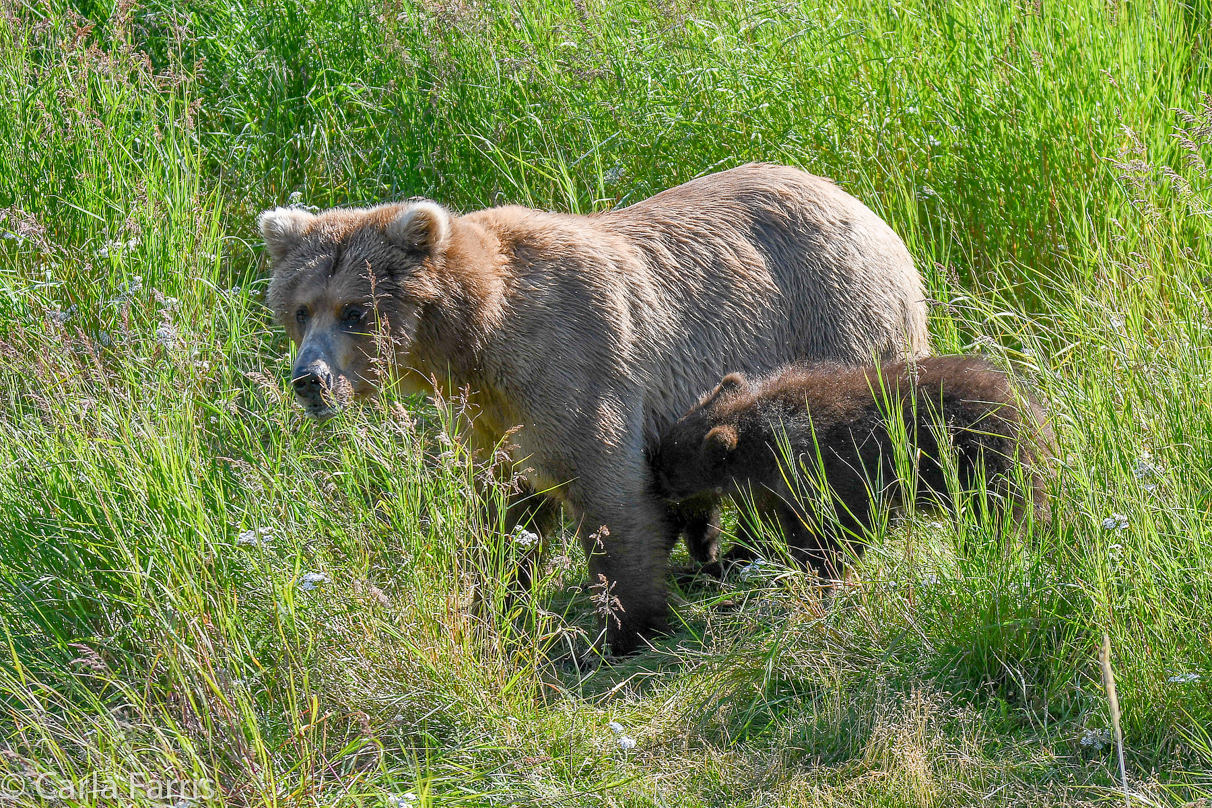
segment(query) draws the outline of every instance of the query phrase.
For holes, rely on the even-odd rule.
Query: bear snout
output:
[[[291,382],[297,402],[302,406],[307,414],[314,417],[325,417],[334,414],[334,403],[335,379],[327,362],[318,359],[297,366],[292,373]]]

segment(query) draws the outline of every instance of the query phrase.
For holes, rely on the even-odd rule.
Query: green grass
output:
[[[1212,174],[1212,7],[1205,3],[781,2],[385,2],[378,0],[148,0],[142,3],[0,0],[0,674],[0,787],[20,804],[173,804],[186,783],[209,783],[192,805],[375,805],[409,792],[420,805],[918,806],[1122,803],[1114,750],[1080,741],[1112,726],[1096,657],[1104,631],[1111,637],[1133,804],[1204,805],[1212,786]],[[893,223],[929,281],[936,348],[984,352],[1021,370],[1050,407],[1061,452],[1054,488],[1057,527],[1000,550],[979,517],[945,525],[923,517],[882,530],[839,601],[825,609],[807,580],[784,570],[676,592],[679,631],[641,656],[579,676],[559,659],[589,628],[583,559],[570,535],[550,553],[543,584],[517,624],[474,605],[499,596],[499,572],[517,551],[476,520],[474,463],[441,436],[452,403],[383,399],[322,426],[302,421],[286,395],[287,342],[261,303],[266,267],[253,223],[258,210],[293,199],[321,207],[427,195],[464,211],[505,201],[582,212],[624,204],[698,175],[755,159],[785,162],[834,178]],[[609,721],[637,742],[621,750]],[[266,543],[238,541],[262,527]]]

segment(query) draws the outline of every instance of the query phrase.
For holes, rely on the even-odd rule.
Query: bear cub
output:
[[[896,473],[897,454],[915,460],[916,501],[923,506],[953,507],[939,438],[949,444],[960,488],[970,492],[982,485],[993,514],[1009,507],[1018,522],[1031,507],[1038,522],[1049,522],[1042,460],[1053,440],[1039,403],[1013,388],[1006,374],[980,357],[942,356],[855,369],[831,364],[792,364],[756,381],[731,373],[663,434],[649,457],[657,494],[672,502],[732,495],[751,501],[759,518],[778,527],[785,536],[792,559],[825,579],[839,578],[847,551],[861,554],[864,536],[872,529],[876,504],[898,507],[909,493]],[[715,557],[716,548],[691,548],[692,557]],[[728,558],[745,559],[743,549]]]

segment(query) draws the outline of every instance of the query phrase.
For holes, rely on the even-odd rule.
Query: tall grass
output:
[[[394,795],[404,804],[950,805],[1093,804],[1118,787],[1096,654],[1104,631],[1111,638],[1132,793],[1154,804],[1183,805],[1209,795],[1212,766],[1212,383],[1208,160],[1212,160],[1211,10],[1206,3],[864,3],[414,2],[298,0],[0,3],[0,620],[0,787],[20,804],[104,804],[104,787],[122,790],[109,804],[373,805]],[[636,659],[582,673],[560,659],[583,644],[591,607],[577,542],[565,535],[544,562],[539,590],[511,616],[477,606],[500,598],[500,572],[525,546],[494,533],[471,494],[481,469],[440,428],[459,403],[386,398],[322,426],[300,420],[284,389],[289,347],[261,304],[265,267],[251,224],[258,209],[291,201],[324,207],[425,194],[463,210],[507,201],[582,212],[625,204],[696,175],[761,158],[832,176],[888,219],[909,245],[929,282],[937,348],[982,351],[1015,368],[1049,405],[1061,450],[1054,485],[1056,529],[1004,552],[987,540],[963,554],[953,527],[919,519],[881,529],[849,589],[828,609],[805,578],[775,565],[675,592],[679,631]]]

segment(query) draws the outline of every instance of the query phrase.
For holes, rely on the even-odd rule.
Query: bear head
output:
[[[750,389],[748,381],[738,372],[726,377],[662,434],[650,460],[657,492],[664,498],[676,502],[706,494],[720,496],[731,492],[730,462],[736,451],[744,428],[736,416],[744,411]]]
[[[427,200],[357,209],[335,209],[315,214],[296,208],[274,208],[261,213],[258,224],[274,269],[266,300],[297,348],[290,376],[296,399],[309,416],[324,419],[352,400],[366,397],[378,389],[388,368],[412,346],[425,308],[439,302],[444,294],[442,273],[453,219],[444,208]]]

